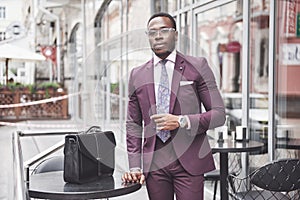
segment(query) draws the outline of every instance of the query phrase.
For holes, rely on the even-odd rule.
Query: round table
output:
[[[287,138],[289,139],[284,140],[286,139],[277,139],[276,144],[276,148],[292,149],[299,150],[300,148],[300,138]]]
[[[221,199],[223,200],[227,200],[228,198],[228,193],[227,189],[228,183],[227,184],[228,168],[228,153],[247,152],[252,152],[261,150],[264,146],[264,143],[259,142],[250,140],[248,141],[237,141],[230,139],[226,139],[222,142],[218,142],[215,140],[210,140],[210,144],[212,149],[212,152],[215,153],[217,152],[220,153],[220,179],[221,195]]]
[[[54,172],[47,172],[38,174],[34,174],[30,176],[29,184],[28,186],[29,196],[33,198],[50,199],[73,199],[71,200],[80,199],[96,199],[114,197],[123,195],[131,193],[140,189],[142,184],[136,183],[123,183],[121,179],[121,173],[114,174],[113,176],[107,176],[95,181],[83,184],[73,184],[64,182],[63,177],[63,171],[56,171]]]

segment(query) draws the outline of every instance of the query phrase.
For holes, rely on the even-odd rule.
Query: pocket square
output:
[[[180,81],[180,86],[190,85],[193,84],[194,81]]]

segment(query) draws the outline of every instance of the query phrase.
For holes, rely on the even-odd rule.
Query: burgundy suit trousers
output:
[[[148,194],[150,200],[174,200],[174,192],[177,200],[203,200],[204,186],[204,179],[203,175],[193,176],[186,172],[179,162],[175,161],[166,167],[165,168],[150,172],[147,178],[146,183]]]
[[[203,200],[204,180],[203,175],[194,176],[188,173],[182,166],[175,155],[173,147],[169,139],[166,143],[162,143],[161,140],[157,139],[156,142],[154,157],[152,162],[151,169],[147,177],[146,182],[147,189],[150,200],[173,200],[175,195],[177,200]]]

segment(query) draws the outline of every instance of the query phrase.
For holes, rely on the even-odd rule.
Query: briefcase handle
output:
[[[101,127],[99,126],[92,126],[84,133],[88,134],[91,133],[100,132],[101,131]]]

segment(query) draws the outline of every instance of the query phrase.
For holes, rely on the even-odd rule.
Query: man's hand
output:
[[[156,124],[158,130],[173,130],[179,127],[179,125],[178,120],[179,116],[170,114],[154,114],[156,115],[152,115],[151,118]]]
[[[134,183],[134,182],[142,184],[145,182],[145,176],[141,173],[143,172],[137,171],[133,171],[135,172],[125,172],[122,176],[122,181],[127,183],[129,182]]]

